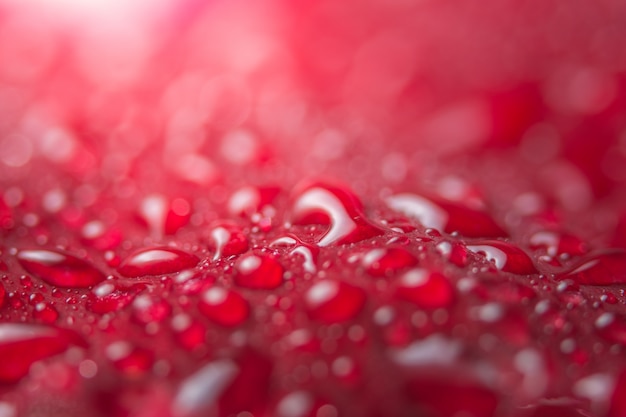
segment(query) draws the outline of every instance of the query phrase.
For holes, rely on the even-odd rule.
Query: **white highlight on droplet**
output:
[[[459,342],[448,339],[441,335],[435,334],[424,339],[417,341],[402,349],[392,351],[391,356],[392,360],[397,363],[404,366],[435,365],[450,365],[457,359],[462,350],[462,346]]]
[[[385,200],[387,206],[394,210],[404,214],[417,220],[425,227],[440,230],[444,230],[448,220],[448,214],[440,207],[426,198],[413,194],[405,193],[395,195],[390,197]]]
[[[294,206],[294,213],[297,214],[315,210],[320,210],[328,214],[331,221],[331,226],[327,232],[317,244],[322,247],[328,246],[340,240],[351,233],[357,226],[348,213],[340,200],[329,191],[319,188],[313,188],[302,195],[296,202]]]
[[[183,381],[177,394],[173,401],[172,410],[174,415],[179,416],[186,416],[197,412],[213,403],[236,376],[239,371],[238,366],[231,360],[225,359],[209,363]]]
[[[467,249],[475,253],[484,253],[487,260],[489,261],[493,261],[498,269],[502,270],[506,264],[507,260],[507,256],[505,252],[499,249],[489,245],[468,245]]]

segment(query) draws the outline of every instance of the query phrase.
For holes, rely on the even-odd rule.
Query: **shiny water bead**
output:
[[[572,280],[577,283],[583,285],[596,285],[600,286],[626,283],[626,252],[619,250],[607,251],[601,253],[591,254],[578,263],[569,271],[559,274],[557,278],[561,280]]]
[[[560,233],[553,231],[541,231],[533,234],[529,240],[529,246],[534,250],[543,249],[548,255],[553,257],[562,255],[579,256],[585,254],[588,250],[586,243],[579,238],[573,235],[564,233]]]
[[[116,227],[106,225],[102,222],[98,221],[92,221],[85,224],[82,229],[81,234],[83,243],[96,249],[102,251],[110,250],[116,248],[122,242],[123,238],[121,230]]]
[[[22,250],[17,253],[16,257],[24,269],[29,273],[41,279],[49,284],[61,287],[74,288],[89,287],[97,284],[105,279],[105,275],[87,261],[66,253],[55,250],[37,249],[30,250]]]
[[[327,323],[333,323],[346,321],[354,318],[361,310],[365,304],[366,296],[364,291],[360,288],[341,281],[326,279],[317,282],[307,290],[304,297],[305,305],[310,317],[315,320]]]
[[[33,313],[33,317],[37,320],[43,323],[48,324],[53,324],[59,318],[59,314],[56,308],[52,305],[44,302],[40,302],[35,305],[35,308]]]
[[[137,346],[125,341],[118,341],[107,346],[105,352],[108,358],[117,370],[131,377],[138,377],[150,371],[154,363],[154,353],[150,350],[146,348]]]
[[[509,243],[495,240],[489,240],[487,241],[474,242],[466,247],[473,252],[483,254],[489,261],[494,263],[497,269],[519,275],[528,275],[538,272],[531,258],[521,249]]]
[[[200,260],[196,256],[177,249],[166,247],[151,248],[143,249],[134,253],[122,261],[118,269],[121,274],[127,277],[137,277],[153,275],[161,275],[175,273],[187,269],[192,268],[198,264]]]
[[[487,213],[475,210],[459,204],[447,201],[430,199],[416,194],[408,193],[400,193],[387,198],[386,203],[390,208],[416,220],[426,227],[450,233],[456,232],[467,237],[479,237],[488,238],[503,237],[507,235]]]
[[[616,315],[612,313],[603,313],[596,319],[595,324],[596,329],[599,335],[607,341],[611,343],[617,343],[626,346],[626,318],[622,315]]]
[[[154,236],[158,237],[175,234],[178,230],[186,225],[190,221],[192,210],[191,205],[187,199],[179,198],[169,199],[161,194],[153,194],[145,197],[141,202],[138,212],[139,216],[149,228]]]
[[[262,187],[246,186],[239,189],[233,193],[228,201],[228,209],[230,214],[234,216],[249,217],[260,212],[272,203],[280,193],[280,188],[270,186]]]
[[[172,308],[170,304],[166,300],[153,296],[143,294],[135,298],[132,304],[133,306],[133,317],[139,322],[145,324],[160,322],[170,317]]]
[[[0,328],[0,371],[0,383],[14,383],[26,376],[34,363],[61,353],[73,345],[85,346],[83,341],[74,334],[54,327],[40,325],[9,323],[1,323]]]
[[[397,282],[396,293],[396,297],[415,304],[421,308],[428,309],[446,308],[452,305],[455,299],[455,290],[447,277],[440,273],[430,271],[420,268],[416,268],[402,274]]]
[[[234,281],[239,286],[252,289],[273,289],[279,287],[283,282],[283,268],[279,261],[272,255],[260,253],[251,253],[238,259],[235,265],[235,270]]]
[[[182,315],[175,316],[172,320],[172,326],[175,332],[178,343],[188,350],[194,350],[202,346],[206,343],[206,335],[207,329],[205,325],[185,315],[181,314]]]
[[[213,259],[214,261],[224,257],[229,257],[235,255],[239,255],[247,251],[249,246],[248,240],[242,228],[235,223],[227,221],[219,221],[214,223],[210,226],[210,230],[208,238],[209,248],[214,252]]]
[[[362,262],[368,274],[377,277],[389,276],[409,267],[416,265],[418,261],[416,257],[406,249],[399,247],[389,247],[387,248],[380,248],[371,250],[363,256]]]
[[[382,234],[384,230],[370,222],[366,217],[361,202],[349,189],[322,183],[315,183],[300,187],[293,201],[292,210],[292,221],[297,224],[320,224],[329,225],[328,229],[318,239],[317,245],[324,247],[335,244],[342,244],[355,243]]]
[[[199,302],[198,307],[202,314],[217,324],[227,327],[232,327],[240,325],[246,321],[250,313],[250,308],[248,302],[237,292],[220,287],[211,287],[203,293]]]

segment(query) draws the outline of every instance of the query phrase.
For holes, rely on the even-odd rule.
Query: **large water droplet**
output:
[[[234,280],[236,284],[242,287],[254,289],[274,289],[281,285],[283,281],[283,268],[276,258],[271,255],[263,254],[250,254],[240,258],[235,265],[235,272]]]
[[[316,283],[305,293],[305,303],[310,317],[316,320],[328,323],[342,322],[354,318],[361,310],[365,304],[366,296],[364,291],[360,288],[341,281],[327,279]]]
[[[392,209],[417,220],[426,228],[432,228],[450,233],[455,232],[468,237],[481,237],[485,238],[502,237],[507,235],[487,213],[454,203],[448,201],[428,199],[419,195],[408,193],[402,193],[387,198],[386,203]]]
[[[415,268],[403,274],[398,282],[398,286],[396,290],[396,294],[398,298],[411,302],[422,308],[429,309],[433,309],[449,307],[454,302],[455,296],[454,289],[447,277],[437,272],[433,272],[419,268]]]
[[[299,224],[329,224],[328,230],[322,235],[317,244],[323,247],[335,244],[345,244],[358,242],[382,234],[383,230],[366,219],[361,202],[352,192],[347,189],[324,184],[314,184],[303,188],[297,195],[292,206],[293,222]]]
[[[201,313],[217,324],[227,327],[232,327],[240,325],[248,318],[250,311],[248,303],[239,293],[220,287],[211,287],[202,294],[198,307]]]
[[[5,383],[17,382],[29,372],[31,366],[36,362],[63,352],[71,345],[83,345],[82,341],[74,334],[52,327],[24,324],[2,323],[0,327],[0,359],[0,382]]]
[[[415,266],[418,262],[417,258],[404,248],[396,247],[391,247],[389,248],[380,248],[369,251],[363,258],[363,263],[368,273],[373,276],[377,277],[390,276],[408,267]]]
[[[97,284],[105,279],[105,275],[88,262],[68,254],[53,250],[35,249],[37,250],[22,250],[17,253],[17,258],[19,262],[26,271],[55,286],[73,288],[88,287]]]
[[[585,258],[569,271],[558,275],[557,278],[561,280],[570,279],[579,284],[586,285],[605,285],[622,284],[626,283],[626,252],[619,250],[602,253],[597,253]]]
[[[151,370],[154,363],[154,353],[146,348],[135,346],[128,342],[124,341],[120,341],[110,344],[106,349],[106,355],[113,364],[115,368],[121,372],[130,376],[140,376]]]
[[[187,269],[192,268],[198,264],[200,260],[196,256],[177,249],[166,247],[151,248],[144,249],[134,253],[123,261],[118,269],[121,274],[127,277],[138,277],[150,275],[161,275],[175,273]]]
[[[537,271],[530,257],[521,249],[509,243],[500,241],[490,240],[491,241],[474,242],[466,248],[476,253],[483,253],[488,260],[494,262],[495,266],[500,270],[520,275],[527,275],[536,273]]]
[[[223,257],[227,257],[244,253],[248,250],[248,240],[241,227],[234,223],[226,221],[221,221],[213,224],[210,231],[208,240],[210,249],[214,251],[213,261],[215,261]]]

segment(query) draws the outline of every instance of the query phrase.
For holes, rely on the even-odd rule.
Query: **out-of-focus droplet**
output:
[[[235,272],[234,280],[236,284],[242,287],[254,289],[274,289],[281,285],[283,281],[283,267],[274,256],[265,254],[249,254],[240,258],[235,265]]]
[[[364,305],[366,300],[365,292],[360,288],[341,281],[327,279],[319,281],[309,288],[305,294],[305,302],[307,310],[311,318],[322,322],[329,323],[343,322],[354,318],[360,312]]]
[[[219,287],[211,287],[202,294],[198,307],[201,313],[214,322],[225,327],[233,327],[238,326],[246,321],[250,313],[250,308],[248,302],[238,293],[234,291]]]

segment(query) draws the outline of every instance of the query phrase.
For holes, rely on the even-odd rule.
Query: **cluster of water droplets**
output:
[[[598,396],[598,386],[617,397],[625,389],[624,377],[598,358],[609,355],[613,364],[620,364],[626,342],[626,318],[615,308],[623,304],[626,255],[620,250],[593,251],[565,231],[530,227],[522,248],[511,242],[501,220],[471,206],[414,193],[391,194],[372,207],[365,207],[353,191],[342,185],[307,181],[290,191],[272,188],[271,199],[243,198],[264,190],[250,186],[226,199],[225,218],[208,217],[194,225],[179,218],[157,213],[166,206],[149,197],[113,227],[122,236],[125,228],[143,228],[143,241],[121,239],[82,247],[86,239],[109,234],[110,230],[97,230],[90,218],[61,236],[59,222],[38,225],[49,228],[46,242],[38,240],[39,227],[20,227],[20,234],[5,227],[0,288],[0,368],[0,381],[8,387],[24,382],[76,394],[88,390],[88,399],[109,394],[111,415],[142,415],[123,402],[126,395],[137,396],[149,408],[151,396],[162,396],[166,414],[184,417],[205,413],[298,416],[371,415],[390,410],[400,416],[406,409],[444,416],[460,413],[476,416],[512,414],[543,416],[551,412],[599,412],[620,406],[608,395]],[[66,375],[64,385],[49,382],[62,368]],[[135,392],[138,380],[147,393]],[[556,397],[565,399],[556,405],[547,399]],[[27,410],[27,404],[9,405]],[[15,210],[12,217],[26,216]]]

